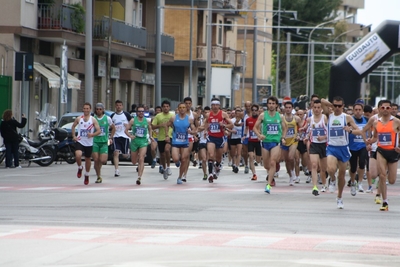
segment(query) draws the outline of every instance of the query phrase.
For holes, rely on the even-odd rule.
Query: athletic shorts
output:
[[[104,154],[108,154],[108,142],[95,142],[94,141],[93,146],[92,152],[95,153]]]
[[[239,144],[243,144],[242,143],[240,138],[235,138],[237,139],[228,139],[228,142],[230,146],[234,146]]]
[[[120,151],[121,154],[128,154],[129,147],[130,141],[128,138],[120,137],[114,137],[113,140],[113,145],[114,151]]]
[[[165,151],[165,146],[168,144],[170,144],[170,142],[163,141],[159,141],[157,142],[158,144],[159,153],[164,153]]]
[[[195,141],[194,143],[193,141],[192,151],[194,152],[198,152],[198,149],[199,141]]]
[[[141,148],[146,147],[148,146],[148,142],[147,138],[136,138],[132,140],[130,144],[130,148],[131,152],[136,152]]]
[[[346,162],[350,160],[351,154],[348,146],[329,146],[328,144],[327,149],[326,153],[327,155],[328,156],[333,156],[342,162]]]
[[[189,146],[189,144],[172,144],[172,147],[177,148],[188,148]]]
[[[365,169],[366,162],[368,155],[366,148],[363,148],[357,151],[351,150],[350,151],[351,155],[350,162],[350,169],[351,173],[355,173],[357,171],[357,167],[359,167],[359,169]],[[358,165],[357,163],[358,160]]]
[[[303,154],[307,152],[307,147],[304,142],[305,141],[299,141],[298,143],[297,150],[301,153],[299,154]]]
[[[310,156],[311,154],[315,154],[319,155],[320,160],[321,159],[327,157],[326,153],[327,149],[326,143],[311,143],[310,145],[309,152]]]
[[[268,151],[270,151],[275,147],[279,146],[279,143],[275,142],[262,142],[262,147]]]
[[[216,149],[223,148],[225,143],[225,138],[223,137],[218,137],[208,136],[207,140],[207,144],[210,143],[216,144],[215,145]]]
[[[261,156],[261,144],[258,140],[258,142],[248,142],[248,152],[255,152],[256,156]]]
[[[85,158],[90,158],[92,154],[93,148],[93,146],[84,146],[80,143],[78,141],[75,146],[75,149],[78,150],[82,151],[84,154]]]
[[[207,144],[205,143],[199,143],[198,148],[199,152],[201,149],[207,149]]]
[[[248,138],[244,138],[246,139],[243,139],[242,144],[244,145],[248,145]]]
[[[370,151],[370,158],[372,158],[376,160],[377,159],[377,155],[375,154],[378,152],[374,151]]]
[[[379,147],[377,149],[377,153],[381,154],[385,159],[386,159],[387,163],[396,163],[399,159],[399,155],[394,149],[392,150],[386,150]]]

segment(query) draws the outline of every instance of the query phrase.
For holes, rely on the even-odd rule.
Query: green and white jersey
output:
[[[104,114],[102,115],[104,116],[98,117],[95,114],[94,117],[98,122],[101,132],[99,135],[94,137],[94,142],[99,143],[103,143],[108,142],[109,134],[109,129],[110,127],[113,123],[111,119],[111,118]]]
[[[282,128],[281,121],[282,121],[279,113],[275,111],[275,114],[272,118],[269,114],[268,111],[265,111],[264,114],[263,124],[262,133],[266,138],[262,142],[269,143],[271,142],[278,143],[281,141],[282,133]]]

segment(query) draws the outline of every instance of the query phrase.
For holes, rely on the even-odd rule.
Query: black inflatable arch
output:
[[[380,65],[393,54],[400,52],[400,21],[396,21],[386,20],[379,25],[376,29],[367,35],[350,49],[331,64],[330,77],[329,100],[332,101],[333,97],[340,96],[344,98],[346,104],[354,103],[360,96],[361,80]]]

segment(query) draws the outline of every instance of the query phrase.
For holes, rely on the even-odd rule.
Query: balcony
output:
[[[162,33],[161,38],[161,53],[167,55],[174,55],[174,45],[175,39],[171,36],[164,33]],[[156,35],[154,34],[148,34],[147,37],[147,41],[148,45],[147,47],[147,51],[151,53],[155,53],[156,43]]]
[[[244,52],[242,51],[235,51],[235,67],[235,71],[242,72],[245,65],[245,58],[246,56]]]
[[[40,4],[38,7],[38,22],[37,29],[50,29],[61,30],[59,29],[80,33],[84,33],[85,29],[85,17],[84,10],[76,7],[64,4],[60,5],[44,4]]]
[[[219,46],[212,46],[211,57],[211,62],[214,63],[223,63],[223,48]],[[206,61],[207,59],[207,48],[205,45],[201,45],[197,47],[197,60],[200,61]]]
[[[124,44],[133,47],[143,49],[147,49],[147,30],[143,28],[133,26],[124,22],[113,19],[112,24],[112,41],[115,42]],[[104,40],[108,39],[109,29],[109,18],[105,17],[94,21],[93,35],[93,39]]]
[[[236,58],[235,55],[235,50],[232,49],[228,47],[224,47],[223,50],[224,59],[223,62],[224,64],[228,64],[235,65]]]

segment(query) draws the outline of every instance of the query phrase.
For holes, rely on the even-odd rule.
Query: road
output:
[[[349,188],[345,187],[343,211],[336,209],[336,194],[324,193],[316,197],[311,194],[311,186],[305,183],[304,174],[300,183],[290,187],[283,167],[270,195],[264,193],[266,171],[261,167],[257,167],[258,181],[250,181],[250,175],[243,173],[243,169],[236,175],[226,166],[214,185],[202,180],[202,173],[198,168],[190,167],[187,184],[176,185],[178,169],[172,166],[173,175],[164,180],[158,170],[146,166],[140,187],[135,184],[137,174],[134,167],[127,163],[120,167],[121,177],[113,177],[114,170],[112,165],[103,165],[103,184],[96,184],[93,169],[89,185],[85,186],[82,179],[76,179],[76,166],[63,163],[46,167],[32,166],[19,169],[0,169],[0,266],[258,266],[399,266],[400,262],[400,185],[389,185],[389,212],[381,212],[374,202],[374,194],[359,193],[354,197],[350,195]]]

